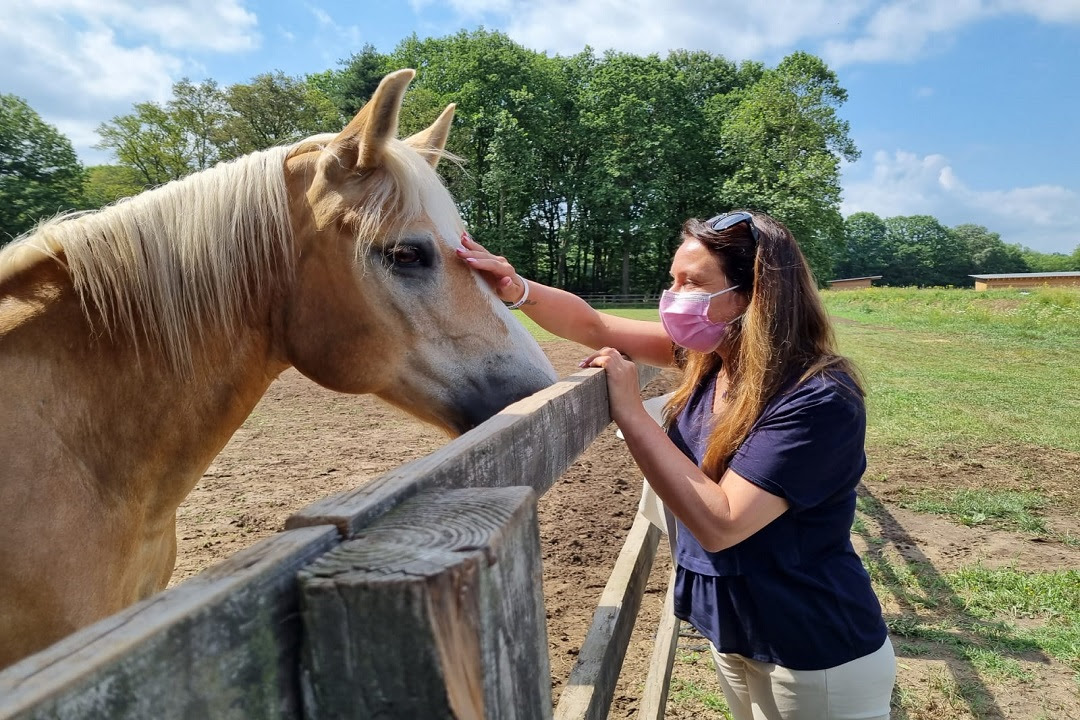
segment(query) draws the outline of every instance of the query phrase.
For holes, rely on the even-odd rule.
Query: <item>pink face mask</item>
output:
[[[712,352],[719,346],[730,322],[713,322],[708,317],[708,311],[713,298],[736,289],[737,285],[715,293],[663,291],[659,305],[660,318],[666,332],[677,345],[699,352]]]

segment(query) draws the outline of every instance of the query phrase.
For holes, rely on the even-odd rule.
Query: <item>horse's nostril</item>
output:
[[[544,373],[538,372],[531,377],[524,378],[520,376],[490,376],[463,384],[457,403],[460,420],[458,424],[460,432],[464,432],[486,421],[511,404],[529,396],[551,385],[553,380]]]

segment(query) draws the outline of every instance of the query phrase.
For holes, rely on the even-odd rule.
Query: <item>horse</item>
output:
[[[555,371],[542,350],[483,280],[454,254],[465,229],[454,202],[437,173],[456,106],[450,104],[429,128],[403,140],[397,137],[400,105],[415,71],[402,69],[385,77],[369,101],[343,130],[245,156],[92,212],[54,217],[0,251],[0,530],[0,668],[166,587],[176,556],[176,509],[278,375],[290,367],[335,392],[372,394],[451,434],[463,433],[510,404],[555,382]]]

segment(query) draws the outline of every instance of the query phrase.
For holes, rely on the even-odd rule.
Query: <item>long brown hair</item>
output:
[[[846,372],[855,384],[855,390],[862,396],[863,390],[853,363],[836,352],[835,336],[808,265],[791,232],[782,223],[763,214],[752,213],[758,234],[756,241],[748,224],[743,222],[717,232],[698,219],[687,220],[682,227],[683,239],[696,239],[717,257],[728,280],[749,303],[742,319],[732,324],[724,341],[730,349],[731,365],[728,370],[730,404],[710,435],[702,466],[708,475],[718,481],[731,458],[769,401],[797,375],[797,385],[823,370]],[[697,387],[722,367],[720,354],[686,351],[683,380],[664,410],[668,423],[686,406]]]

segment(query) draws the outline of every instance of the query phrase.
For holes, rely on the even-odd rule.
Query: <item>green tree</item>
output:
[[[684,218],[708,216],[739,205],[772,212],[792,228],[821,278],[845,237],[839,211],[839,161],[858,157],[837,110],[847,96],[819,59],[798,52],[770,71],[759,63],[735,64],[709,53],[676,51],[664,59],[611,52],[598,59],[589,48],[572,57],[551,57],[523,48],[505,35],[481,29],[440,38],[406,38],[386,57],[367,47],[338,70],[309,76],[308,81],[349,113],[360,107],[387,70],[410,66],[419,72],[401,109],[402,136],[423,128],[448,101],[459,105],[448,149],[463,161],[439,166],[471,232],[490,248],[508,256],[524,273],[578,291],[652,291],[667,283],[666,273]]]
[[[185,78],[173,85],[173,98],[167,103],[167,108],[187,145],[191,169],[197,171],[211,167],[222,159],[218,136],[226,120],[227,112],[226,96],[212,78],[196,84]]]
[[[258,75],[248,83],[234,84],[225,91],[222,119],[215,130],[213,138],[222,159],[230,159],[320,133],[340,131],[342,124],[337,108],[326,94],[301,79],[290,77],[279,71]]]
[[[96,209],[114,202],[122,198],[133,196],[145,190],[144,179],[138,171],[128,166],[120,165],[98,165],[87,168],[84,196],[85,207],[89,209]]]
[[[667,273],[681,223],[688,214],[699,214],[708,204],[709,155],[702,152],[706,122],[702,109],[687,90],[708,91],[698,77],[681,73],[679,63],[652,55],[645,57],[609,51],[593,72],[583,106],[583,125],[593,140],[587,185],[595,261],[608,280],[601,289],[629,293],[633,287],[655,291],[668,282]],[[679,56],[684,68],[691,64],[686,56]]]
[[[22,99],[13,95],[0,94],[0,245],[30,229],[38,220],[81,206],[84,171],[68,139],[54,127],[48,124]]]
[[[891,262],[886,271],[888,285],[942,286],[962,286],[970,283],[969,275],[972,270],[972,263],[964,244],[936,219],[930,216],[898,216],[885,219],[887,244],[895,250]]]
[[[1006,244],[1001,239],[999,234],[992,232],[983,226],[972,224],[962,224],[951,229],[957,238],[965,247],[971,259],[973,274],[1017,273],[1030,271],[1019,246]]]
[[[464,161],[460,167],[450,163],[440,167],[471,231],[483,243],[515,260],[515,254],[503,251],[521,245],[531,208],[530,176],[535,181],[535,157],[519,144],[522,138],[532,138],[537,129],[534,99],[550,97],[538,64],[539,54],[520,46],[504,34],[481,29],[442,38],[420,39],[414,35],[402,41],[388,59],[390,68],[416,67],[418,74],[410,95],[415,94],[426,104],[458,103],[454,129],[447,148]],[[515,170],[505,165],[509,163],[521,163]],[[403,134],[416,128],[403,126]]]
[[[365,44],[360,52],[341,62],[343,67],[332,75],[332,80],[321,88],[334,103],[344,117],[351,118],[364,105],[374,92],[382,78],[389,72],[399,68],[391,66],[389,57],[378,52],[372,44]]]
[[[1074,256],[1067,255],[1063,253],[1045,253],[1021,246],[1021,254],[1032,272],[1061,272],[1070,271],[1076,268],[1073,260]]]
[[[882,274],[884,283],[891,283],[890,277],[885,276],[892,260],[895,250],[890,244],[885,221],[875,214],[867,211],[851,214],[844,222],[844,244],[836,259],[834,274],[836,278],[864,277]]]
[[[839,212],[840,188],[839,165],[841,160],[854,161],[860,155],[849,135],[849,126],[836,112],[848,97],[835,75],[819,58],[799,51],[787,57],[773,70],[764,70],[759,80],[744,90],[735,91],[735,106],[725,114],[730,98],[721,103],[720,153],[725,169],[716,192],[720,206],[744,207],[765,211],[784,222],[794,234],[820,283],[832,276],[831,264],[843,241],[843,220]]]
[[[117,116],[98,127],[101,140],[95,147],[112,151],[120,163],[138,170],[147,187],[159,185],[211,166],[220,159],[219,140],[222,126],[226,118],[225,96],[212,79],[196,84],[184,79],[173,85],[173,97],[164,105],[152,102],[137,103],[132,114]]]

